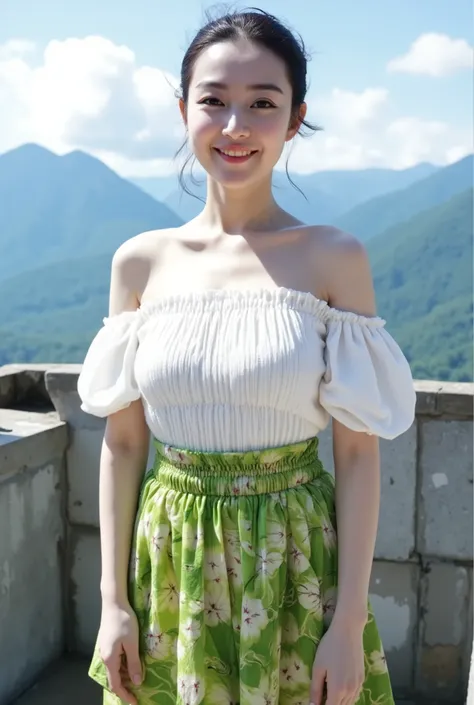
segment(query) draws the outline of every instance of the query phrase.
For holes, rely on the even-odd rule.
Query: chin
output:
[[[262,160],[257,159],[255,164],[249,164],[232,165],[217,161],[215,157],[210,158],[207,153],[201,160],[197,154],[196,157],[202,167],[210,178],[224,188],[235,189],[244,188],[254,184],[263,180],[267,177],[271,178],[271,166],[267,169],[263,168]]]

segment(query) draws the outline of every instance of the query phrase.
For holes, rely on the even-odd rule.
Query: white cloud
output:
[[[25,142],[36,142],[61,154],[74,149],[88,151],[125,177],[166,175],[177,170],[172,159],[184,135],[175,95],[178,79],[156,67],[139,65],[132,49],[95,35],[82,39],[73,38],[49,43],[41,56],[35,57],[35,46],[21,40],[12,40],[0,47],[0,153]],[[440,163],[450,163],[472,150],[472,136],[443,123],[424,121],[408,116],[395,116],[386,88],[373,86],[359,92],[335,88],[328,94],[309,100],[309,118],[323,125],[324,131],[307,140],[296,139],[291,150],[290,169],[302,173],[325,169],[354,169],[375,166],[403,168],[424,159]],[[284,168],[286,153],[277,167]]]
[[[20,39],[13,39],[8,40],[4,45],[0,45],[0,60],[6,60],[14,57],[18,57],[34,53],[36,48],[34,43],[28,40]]]
[[[454,39],[444,34],[434,33],[427,33],[422,35],[415,40],[406,54],[391,60],[386,68],[391,72],[401,72],[415,74],[422,74],[437,77],[447,76],[463,69],[472,68],[474,55],[472,46],[464,39]]]
[[[166,161],[176,150],[182,131],[174,92],[177,86],[177,78],[156,68],[138,65],[134,53],[126,46],[120,46],[102,37],[91,36],[83,39],[70,38],[63,41],[52,40],[46,47],[40,64],[34,66],[23,57],[25,47],[20,43],[7,43],[0,50],[0,104],[5,103],[10,114],[15,114],[15,120],[0,117],[0,151],[26,140],[38,142],[60,153],[76,147],[93,153],[104,152],[132,162],[162,158]]]
[[[324,131],[304,140],[297,139],[290,153],[290,168],[301,173],[309,173],[317,170],[346,169],[361,169],[371,167],[389,167],[399,169],[407,168],[422,161],[429,161],[439,164],[451,163],[473,151],[473,139],[470,131],[457,129],[443,122],[422,120],[411,116],[394,118],[388,92],[381,88],[369,88],[359,93],[341,90],[336,88],[328,95],[309,103],[309,114],[322,124]],[[284,165],[287,156],[286,152],[280,164]]]

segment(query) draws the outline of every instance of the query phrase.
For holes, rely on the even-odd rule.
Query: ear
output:
[[[187,112],[186,105],[183,99],[181,97],[179,100],[179,108],[184,125],[187,127]]]
[[[307,112],[307,103],[302,103],[299,108],[299,111],[293,113],[291,118],[287,133],[286,141],[293,139],[298,132],[301,126],[302,121],[305,119]]]

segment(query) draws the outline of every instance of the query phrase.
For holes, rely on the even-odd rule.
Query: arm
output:
[[[101,452],[99,494],[100,530],[102,570],[101,579],[102,610],[98,641],[100,656],[105,665],[110,689],[123,701],[136,705],[137,700],[128,687],[121,668],[125,657],[129,678],[138,686],[143,676],[139,653],[139,640],[137,619],[128,600],[128,577],[131,542],[137,507],[138,496],[148,454],[149,436],[142,405],[139,399],[128,407],[108,417]],[[110,316],[136,309],[138,304],[135,280],[140,270],[133,252],[133,241],[128,241],[115,254],[112,265],[110,296]]]
[[[378,437],[352,431],[337,421],[333,419],[333,447],[336,482],[336,509],[338,532],[338,559],[339,575],[338,598],[334,620],[363,630],[367,619],[368,592],[378,524],[380,497],[380,466]],[[347,235],[341,234],[341,247],[337,249],[337,267],[331,268],[333,272],[329,294],[331,306],[369,316],[375,315],[375,299],[370,268],[365,250],[360,243]]]
[[[102,566],[101,587],[102,601],[125,605],[128,601],[127,590],[130,547],[139,490],[148,454],[149,436],[141,402],[136,400],[127,408],[108,417],[101,453],[100,468],[99,502]],[[109,308],[111,316],[127,310],[135,310],[138,304],[136,293],[136,279],[137,268],[131,245],[134,241],[129,241],[118,250],[113,259],[112,265]]]

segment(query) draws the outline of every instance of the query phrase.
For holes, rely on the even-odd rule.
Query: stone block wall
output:
[[[381,441],[382,477],[381,513],[371,585],[371,600],[381,631],[396,694],[400,697],[426,696],[429,702],[440,700],[451,705],[465,705],[472,643],[473,483],[473,441],[472,432],[474,385],[427,382],[417,382],[417,412],[415,424],[402,436],[392,441]],[[67,547],[65,595],[66,603],[65,641],[68,649],[90,656],[95,641],[100,613],[100,558],[98,502],[99,455],[105,422],[82,413],[76,388],[79,366],[57,366],[45,372],[45,387],[62,423],[67,424],[69,442],[65,457],[66,477],[65,504]],[[325,466],[332,471],[331,428],[321,434],[320,451]]]

